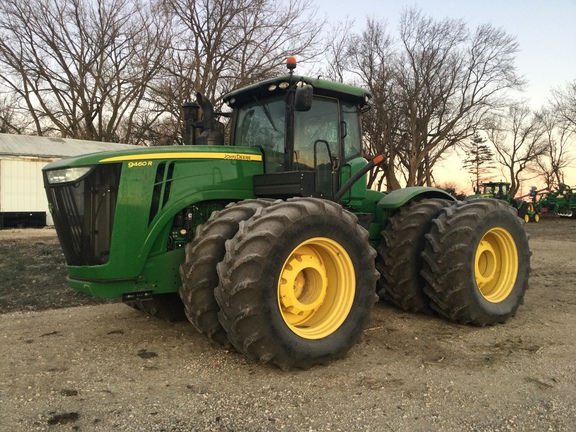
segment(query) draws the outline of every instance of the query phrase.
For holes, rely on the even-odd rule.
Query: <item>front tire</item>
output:
[[[219,317],[229,339],[238,351],[261,363],[271,363],[285,370],[293,367],[306,368],[343,357],[359,338],[368,320],[370,311],[376,299],[374,291],[377,273],[374,267],[375,252],[368,244],[368,232],[358,225],[356,217],[334,202],[311,198],[299,198],[264,209],[251,219],[240,224],[238,234],[226,244],[226,257],[218,266],[220,284],[214,293],[221,309]]]
[[[524,223],[507,203],[491,199],[476,199],[468,201],[460,202],[444,209],[434,222],[430,233],[426,235],[427,243],[423,253],[424,263],[422,274],[426,282],[425,291],[431,300],[431,306],[442,315],[454,321],[481,326],[502,323],[515,314],[523,299],[527,288],[530,269],[530,253],[527,234],[524,229]]]
[[[212,214],[206,223],[197,227],[195,239],[186,246],[186,259],[180,268],[180,272],[182,283],[179,293],[185,308],[186,315],[195,328],[215,344],[225,347],[231,346],[227,336],[218,319],[219,307],[214,297],[214,290],[218,285],[219,281],[216,266],[225,257],[225,242],[234,236],[238,230],[239,223],[253,216],[258,209],[271,205],[273,200],[255,199],[230,204],[222,210]]]

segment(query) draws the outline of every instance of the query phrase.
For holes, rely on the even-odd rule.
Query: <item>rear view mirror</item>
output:
[[[295,111],[307,111],[311,109],[313,96],[313,87],[310,85],[304,85],[296,88],[294,104]]]

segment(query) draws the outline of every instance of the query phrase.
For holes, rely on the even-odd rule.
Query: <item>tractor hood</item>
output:
[[[261,161],[262,157],[260,150],[252,147],[208,146],[172,146],[168,147],[134,147],[134,149],[92,153],[75,157],[62,159],[48,164],[43,168],[43,171],[55,170],[70,167],[90,166],[105,163],[131,162],[140,164],[155,160],[166,159],[219,159],[228,160]]]

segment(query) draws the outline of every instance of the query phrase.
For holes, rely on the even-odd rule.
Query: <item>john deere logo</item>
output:
[[[253,156],[254,155],[238,154],[224,154],[224,159],[231,160],[252,160]]]

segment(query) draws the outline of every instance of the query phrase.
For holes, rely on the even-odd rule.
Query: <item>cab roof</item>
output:
[[[483,184],[484,186],[501,185],[509,185],[512,183],[508,182],[497,182],[491,181],[489,182],[484,182]]]
[[[254,101],[254,97],[258,98],[267,98],[271,96],[285,94],[288,88],[298,82],[302,82],[313,86],[314,90],[314,94],[319,95],[337,98],[346,101],[357,104],[361,107],[368,104],[368,101],[371,96],[369,92],[362,88],[317,78],[303,76],[289,75],[284,75],[240,88],[224,95],[223,99],[228,105],[232,107]]]

